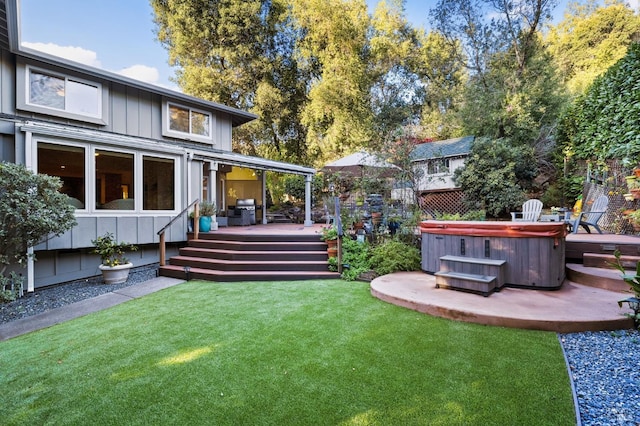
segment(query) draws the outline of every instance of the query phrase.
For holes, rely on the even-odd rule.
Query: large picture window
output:
[[[64,193],[70,197],[70,203],[77,209],[86,209],[86,189],[85,184],[86,180],[85,159],[85,148],[74,146],[61,145],[46,143],[39,143],[37,151],[38,159],[38,172],[53,176],[59,177],[63,183],[60,192]]]
[[[29,77],[28,94],[28,103],[32,105],[64,111],[70,113],[99,118],[101,114],[101,85],[67,77],[55,75],[30,68],[28,68]]]
[[[165,126],[166,130],[164,134],[168,136],[205,142],[209,143],[213,142],[212,137],[212,115],[206,112],[196,110],[183,106],[167,103],[166,108]]]
[[[143,156],[143,208],[146,210],[173,210],[175,205],[175,161],[171,159],[158,158],[147,156]]]
[[[65,144],[49,141],[37,141],[37,172],[59,177],[62,182],[60,192],[67,194],[70,198],[70,203],[78,210],[86,210],[82,213],[115,211],[138,212],[174,211],[176,207],[178,165],[177,156],[161,155],[139,152],[122,152],[95,146],[90,143]],[[141,202],[135,201],[141,197]]]
[[[95,161],[96,179],[95,183],[96,193],[96,206],[98,209],[121,210],[135,210],[134,197],[134,154],[121,153],[99,150],[95,150]]]

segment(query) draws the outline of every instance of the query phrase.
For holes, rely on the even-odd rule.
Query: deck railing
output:
[[[159,246],[159,262],[160,266],[165,266],[166,262],[166,249],[165,232],[175,221],[181,217],[192,207],[194,207],[194,220],[193,229],[194,239],[198,239],[199,229],[199,204],[200,200],[196,199],[177,215],[171,219],[168,224],[158,231],[159,239],[160,237]]]

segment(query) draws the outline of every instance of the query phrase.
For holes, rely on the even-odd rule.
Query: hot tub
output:
[[[564,223],[544,222],[438,221],[425,221],[420,224],[422,236],[422,268],[425,272],[436,275],[436,286],[480,293],[486,296],[505,286],[541,289],[559,289],[565,277],[565,245],[566,227]]]

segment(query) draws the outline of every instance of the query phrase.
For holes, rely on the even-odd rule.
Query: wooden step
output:
[[[279,261],[283,259],[289,259],[299,261],[327,261],[327,250],[326,246],[321,250],[316,251],[304,250],[271,251],[259,250],[252,251],[246,250],[236,250],[220,249],[202,248],[190,246],[181,248],[179,252],[181,256],[195,257],[212,258],[223,260],[265,261]]]
[[[199,238],[194,240],[191,234],[186,247],[181,248],[178,255],[170,258],[168,264],[159,268],[160,275],[184,279],[199,279],[215,281],[279,280],[326,279],[340,278],[339,273],[328,271],[327,243],[321,240],[320,234],[293,234],[229,233],[217,231],[208,233],[199,233]]]
[[[439,271],[434,274],[436,278],[436,288],[444,288],[457,290],[481,294],[486,297],[496,290],[496,277],[494,276],[481,275],[457,272],[453,271]]]
[[[589,253],[583,253],[583,265],[587,267],[615,269],[616,259],[613,254]],[[620,262],[624,269],[636,270],[638,262],[640,262],[640,256],[624,255],[620,255]]]
[[[200,239],[188,241],[188,246],[193,247],[224,250],[249,251],[318,251],[327,250],[326,242],[320,241],[319,237],[314,241],[251,241],[212,239]]]
[[[440,268],[439,272],[453,272],[475,276],[495,277],[495,288],[499,289],[505,285],[503,268],[506,264],[506,260],[497,259],[468,257],[464,256],[445,255],[440,257]]]
[[[187,272],[184,266],[170,265],[159,267],[160,275],[187,280],[191,280],[195,279],[220,282],[259,281],[281,281],[300,280],[323,279],[337,279],[341,277],[337,272],[323,271],[225,271],[205,269],[194,267],[190,267]]]
[[[326,271],[328,267],[326,253],[323,261],[307,261],[289,260],[267,261],[258,261],[228,260],[198,257],[180,256],[180,255],[171,257],[170,262],[171,265],[186,266],[223,271],[322,271]]]
[[[607,268],[588,267],[580,264],[566,263],[566,273],[567,279],[575,283],[587,286],[623,293],[629,291],[629,285],[624,282],[619,271]],[[635,271],[629,271],[630,274]]]

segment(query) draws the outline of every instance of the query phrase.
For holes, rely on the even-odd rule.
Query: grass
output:
[[[575,419],[569,381],[559,343],[554,333],[488,327],[434,318],[372,299],[367,284],[339,281],[217,283],[189,282],[104,311],[0,343],[0,418],[5,425],[44,424],[85,424],[356,425],[574,425]]]

